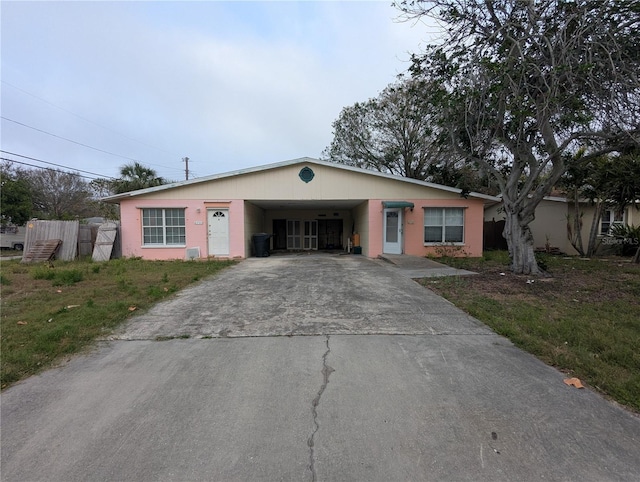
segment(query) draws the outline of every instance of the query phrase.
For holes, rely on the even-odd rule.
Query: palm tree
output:
[[[144,166],[137,162],[125,165],[120,168],[121,178],[113,181],[113,191],[118,194],[122,193],[166,184],[168,182],[163,178],[158,176],[155,170]]]

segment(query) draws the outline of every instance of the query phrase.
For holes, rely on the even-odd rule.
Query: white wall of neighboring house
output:
[[[569,255],[577,255],[578,253],[569,241],[567,227],[569,216],[574,217],[574,205],[565,198],[559,197],[549,197],[542,200],[536,210],[535,219],[530,225],[534,240],[534,248],[544,249],[548,243],[551,248],[556,248]],[[598,234],[600,238],[600,245],[604,248],[605,242],[603,242],[607,235],[606,228],[614,221],[636,226],[640,225],[640,210],[633,206],[628,206],[621,217],[608,210],[600,221],[598,228]],[[585,251],[588,245],[589,235],[595,211],[595,206],[585,203],[581,203],[582,221],[582,240]],[[484,217],[486,221],[505,219],[502,203],[486,207]]]

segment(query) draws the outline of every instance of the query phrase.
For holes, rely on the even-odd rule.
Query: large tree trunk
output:
[[[601,200],[597,200],[596,202],[594,214],[590,231],[588,245],[586,253],[586,257],[592,257],[595,253],[598,247],[598,237],[601,219],[604,208],[604,204]]]
[[[525,274],[538,275],[543,273],[538,266],[535,257],[533,236],[527,222],[521,217],[520,212],[512,212],[505,208],[506,219],[503,234],[507,242],[511,263],[511,268],[514,273],[519,274]]]
[[[585,255],[582,238],[582,229],[583,225],[582,218],[583,214],[580,209],[579,196],[576,188],[574,189],[573,198],[573,203],[574,213],[572,218],[570,214],[568,216],[567,229],[568,238],[571,244],[581,257]]]

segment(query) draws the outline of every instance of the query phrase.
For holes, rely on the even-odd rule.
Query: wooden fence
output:
[[[77,257],[77,245],[79,225],[79,221],[31,221],[27,223],[24,253],[28,253],[34,246],[37,241],[44,241],[57,239],[63,241],[56,253],[56,259],[68,261],[73,260]]]
[[[495,219],[491,221],[484,221],[483,248],[485,250],[507,250],[507,241],[502,235],[506,221],[502,220],[496,221]]]
[[[24,249],[23,253],[27,254],[32,247],[34,247],[36,241],[43,241],[57,239],[61,240],[62,242],[55,255],[56,259],[68,261],[76,259],[79,256],[91,256],[93,252],[100,224],[81,224],[77,221],[30,221],[27,225]],[[111,258],[121,257],[120,236],[119,225],[118,224],[116,237]]]

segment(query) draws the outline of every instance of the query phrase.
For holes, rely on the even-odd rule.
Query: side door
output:
[[[402,254],[402,210],[397,208],[385,208],[383,212],[384,219],[383,222],[383,252],[387,254]]]
[[[208,226],[208,254],[211,256],[228,256],[230,252],[229,245],[229,209],[209,209],[207,214]]]

